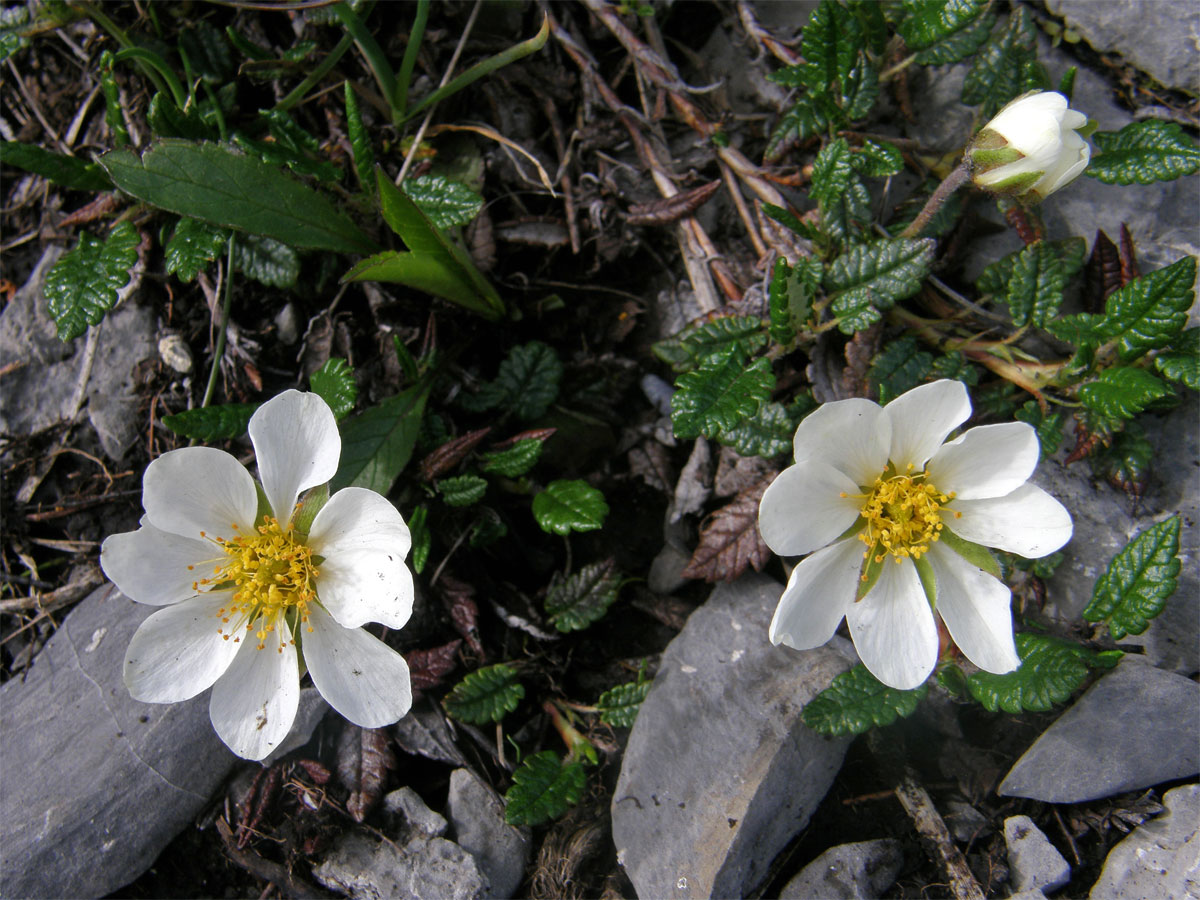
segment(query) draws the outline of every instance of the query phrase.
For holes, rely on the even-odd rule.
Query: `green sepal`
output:
[[[932,566],[926,556],[913,556],[913,561],[920,581],[931,609],[936,611],[937,605],[937,587],[935,574]]]
[[[303,537],[307,537],[316,516],[329,500],[330,495],[328,482],[315,487],[308,491],[301,502],[292,519],[293,530]]]
[[[999,166],[1013,163],[1023,159],[1025,155],[1018,150],[1012,147],[1005,146],[1000,148],[993,149],[977,148],[970,153],[971,163],[974,168],[986,171]]]
[[[1046,174],[1041,171],[1016,174],[992,184],[976,184],[981,188],[994,193],[1012,196],[1018,196],[1028,193],[1039,180]]]
[[[969,563],[998,579],[1001,578],[1001,569],[998,560],[986,547],[966,540],[957,535],[948,528],[943,528],[938,534],[939,540]]]

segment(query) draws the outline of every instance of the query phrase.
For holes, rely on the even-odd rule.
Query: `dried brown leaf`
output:
[[[514,445],[522,440],[533,439],[539,440],[543,442],[553,435],[557,430],[555,427],[532,429],[521,432],[506,439],[498,442],[492,445],[492,450],[500,450]]]
[[[746,457],[739,454],[730,447],[722,447],[719,455],[717,470],[714,480],[714,495],[720,497],[731,497],[757,485],[763,478],[775,471],[769,462],[761,457],[755,456]]]
[[[1101,434],[1090,432],[1077,418],[1075,427],[1076,445],[1064,460],[1062,465],[1066,466],[1090,456],[1101,441]]]
[[[419,476],[426,481],[431,481],[455,468],[463,459],[491,431],[489,426],[465,434],[444,443],[425,457],[419,465]]]
[[[1024,244],[1028,246],[1044,239],[1045,235],[1044,225],[1037,213],[1030,210],[1014,202],[1007,206],[1004,213],[1007,220],[1017,233]]]
[[[1122,288],[1140,276],[1140,267],[1137,260],[1132,237],[1126,223],[1122,223],[1120,235],[1120,264],[1121,284]]]
[[[657,200],[644,204],[635,204],[628,209],[627,222],[632,225],[665,225],[690,216],[713,195],[722,183],[718,180],[677,194],[671,197]]]
[[[237,848],[244,849],[255,832],[278,792],[281,775],[281,767],[276,765],[258,770],[249,790],[238,808]]]
[[[337,770],[339,781],[351,791],[345,808],[357,822],[362,822],[381,798],[388,771],[396,767],[397,760],[390,746],[387,734],[383,729],[367,729],[347,722],[340,739],[337,754]]]
[[[475,588],[471,585],[461,581],[444,572],[439,581],[443,601],[449,613],[456,630],[461,634],[473,652],[482,657],[484,653],[477,626],[478,608],[474,600]]]
[[[1121,265],[1118,249],[1103,230],[1098,229],[1091,253],[1085,267],[1083,296],[1082,301],[1087,311],[1098,314],[1103,311],[1107,297],[1122,286]]]
[[[675,478],[669,452],[666,447],[654,440],[647,440],[629,451],[628,458],[631,473],[646,482],[649,486],[669,495]]]
[[[715,512],[701,530],[699,543],[682,575],[686,578],[703,579],[710,582],[735,580],[749,565],[759,572],[770,558],[770,551],[760,536],[757,525],[759,501],[771,479],[765,477],[760,483],[738,495],[733,501]]]
[[[58,228],[66,228],[89,223],[108,216],[118,208],[124,202],[114,191],[101,194],[84,206],[68,215],[58,224]]]
[[[460,638],[443,645],[425,650],[410,651],[405,657],[409,667],[412,690],[415,694],[440,685],[445,675],[449,674],[457,664],[457,652],[462,643]]]
[[[868,328],[855,333],[853,337],[845,346],[844,353],[847,364],[841,374],[841,385],[845,397],[868,398],[870,393],[870,387],[868,374],[871,362],[881,347],[884,322],[881,320]]]

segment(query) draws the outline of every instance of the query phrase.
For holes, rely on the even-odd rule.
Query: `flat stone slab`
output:
[[[878,839],[835,846],[824,852],[787,883],[780,894],[780,900],[871,900],[882,896],[892,885],[903,866],[903,857],[899,841],[892,839]]]
[[[1089,894],[1090,900],[1142,900],[1146,898],[1178,898],[1184,900],[1200,897],[1200,786],[1193,784],[1172,789],[1163,796],[1166,813],[1137,828],[1111,851],[1096,883]]]
[[[812,816],[839,770],[850,738],[825,738],[809,730],[799,719],[802,707],[856,660],[849,642],[837,638],[824,647],[802,652],[770,645],[767,629],[783,587],[763,575],[748,575],[731,584],[718,586],[664,652],[659,670],[630,735],[612,804],[613,835],[618,857],[641,898],[743,897],[763,880],[774,857]]]

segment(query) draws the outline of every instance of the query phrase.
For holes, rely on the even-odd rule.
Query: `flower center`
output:
[[[884,554],[891,554],[898,562],[904,558],[919,559],[938,538],[943,527],[940,510],[955,494],[943,494],[928,479],[927,473],[899,475],[890,467],[875,480],[870,491],[863,495],[866,499],[860,513],[867,523],[857,537],[876,553],[876,562],[881,562]]]
[[[274,633],[281,617],[293,618],[292,626],[308,621],[308,605],[316,600],[315,580],[318,574],[312,549],[298,541],[290,523],[285,529],[275,517],[265,516],[255,533],[248,535],[239,534],[231,539],[210,538],[225,554],[216,561],[213,576],[193,582],[193,589],[231,587],[234,591],[231,603],[217,612],[223,625],[234,624],[228,631],[218,628],[226,640],[240,641],[240,631],[255,632],[260,650],[264,648],[268,634]]]

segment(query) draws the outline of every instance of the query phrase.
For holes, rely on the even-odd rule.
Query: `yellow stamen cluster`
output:
[[[885,555],[890,554],[897,563],[906,558],[919,559],[939,537],[943,528],[941,507],[954,498],[954,493],[944,494],[928,481],[926,472],[900,475],[889,469],[877,478],[865,498],[861,513],[867,524],[857,536],[869,547],[866,556],[873,551],[877,553],[875,563],[882,562]]]
[[[234,623],[230,630],[218,629],[226,640],[240,641],[240,631],[253,632],[258,639],[258,649],[264,649],[268,634],[274,633],[281,617],[294,617],[291,623],[293,628],[309,620],[308,605],[316,600],[315,580],[318,574],[311,549],[298,541],[290,524],[285,528],[274,517],[266,516],[253,535],[238,534],[231,539],[209,538],[226,554],[215,561],[214,574],[193,583],[194,590],[233,587],[233,601],[217,613],[223,625]],[[282,641],[277,649],[282,652]]]

